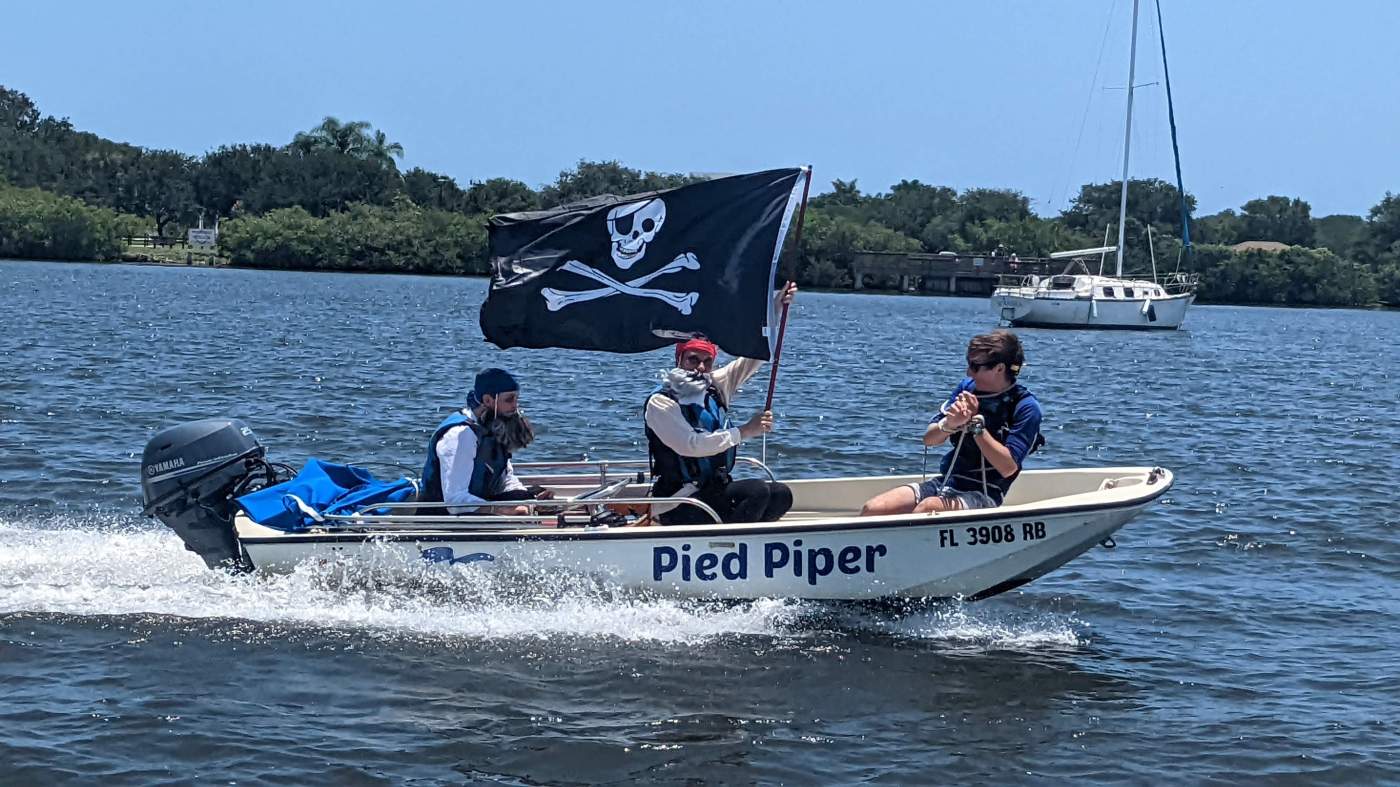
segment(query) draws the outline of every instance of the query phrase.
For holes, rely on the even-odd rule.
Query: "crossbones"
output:
[[[657,289],[649,289],[644,286],[660,276],[685,270],[699,270],[700,263],[694,254],[688,252],[678,256],[660,269],[625,282],[621,282],[576,260],[569,260],[562,265],[561,269],[586,277],[605,285],[601,288],[579,291],[566,291],[548,287],[541,290],[550,311],[556,311],[573,304],[612,296],[620,293],[637,297],[646,297],[663,301],[675,308],[683,315],[689,315],[699,296],[696,292],[681,293]]]

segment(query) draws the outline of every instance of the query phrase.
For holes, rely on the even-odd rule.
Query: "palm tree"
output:
[[[335,150],[344,154],[361,156],[366,147],[370,146],[370,139],[367,133],[371,126],[367,121],[352,121],[344,124],[334,116],[326,116],[320,125],[307,132],[298,132],[292,142],[292,147],[304,153],[320,149]]]
[[[386,134],[381,130],[376,130],[372,138],[367,141],[362,149],[363,158],[370,161],[375,161],[390,169],[396,169],[395,158],[402,158],[404,154],[404,148],[400,143],[388,141]]]

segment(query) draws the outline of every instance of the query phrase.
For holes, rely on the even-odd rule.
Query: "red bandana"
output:
[[[676,358],[678,365],[683,355],[688,351],[703,352],[709,354],[712,358],[717,356],[718,347],[715,344],[702,337],[697,337],[677,344],[676,349]]]

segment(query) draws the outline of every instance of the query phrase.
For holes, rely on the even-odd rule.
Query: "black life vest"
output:
[[[954,437],[954,449],[945,454],[941,464],[941,474],[951,488],[961,491],[985,491],[999,506],[1019,471],[1008,478],[1003,476],[985,459],[980,447],[968,432]],[[994,396],[978,396],[978,414],[983,417],[987,431],[1003,446],[1012,430],[1012,420],[1019,404],[1025,399],[1035,397],[1022,385],[1016,384],[1006,391]],[[1045,445],[1044,436],[1038,431],[1027,453],[1029,455]],[[951,465],[956,454],[956,467]]]
[[[648,425],[646,429],[651,473],[654,479],[652,494],[659,497],[671,496],[685,484],[692,483],[701,489],[718,482],[727,483],[737,455],[737,447],[732,447],[716,455],[705,457],[683,457],[667,446]],[[675,393],[663,386],[658,386],[647,398],[648,404],[653,396],[664,396],[677,402],[687,422],[699,433],[709,433],[731,428],[726,406],[718,389],[712,386],[707,390],[702,404],[680,404]]]

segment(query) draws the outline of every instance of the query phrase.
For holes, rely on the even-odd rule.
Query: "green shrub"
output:
[[[56,195],[36,188],[21,189],[0,184],[0,257],[65,260],[112,260],[118,258],[122,250],[122,238],[131,226],[139,226],[141,219],[102,208],[90,207],[78,199]]]
[[[1329,250],[1295,247],[1278,252],[1259,251],[1234,252],[1225,246],[1202,246],[1197,248],[1194,265],[1201,274],[1200,300],[1237,303],[1315,306],[1366,306],[1376,302],[1378,295],[1377,277],[1369,268],[1339,257]]]
[[[419,208],[406,199],[397,199],[391,207],[356,204],[318,219],[299,206],[222,222],[220,237],[220,249],[236,266],[309,270],[457,274],[484,274],[488,272],[486,231],[483,217]]]

